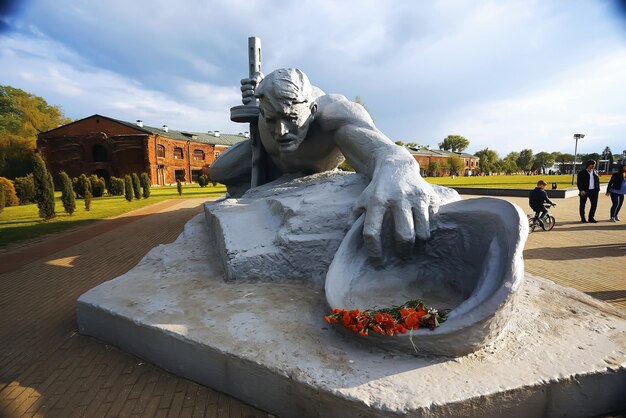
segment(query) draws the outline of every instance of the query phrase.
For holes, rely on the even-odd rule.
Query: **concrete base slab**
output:
[[[519,293],[515,315],[501,338],[480,351],[458,358],[390,353],[368,345],[366,337],[339,332],[324,322],[325,302],[323,292],[298,283],[275,283],[225,282],[221,264],[212,251],[203,217],[199,215],[187,224],[184,232],[175,243],[156,247],[133,270],[82,295],[76,304],[80,332],[106,341],[177,374],[227,393],[281,417],[332,417],[567,416],[593,416],[626,409],[626,316],[610,306],[581,293],[529,275]]]

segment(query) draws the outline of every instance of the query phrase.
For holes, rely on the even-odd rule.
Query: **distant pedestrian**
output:
[[[600,186],[599,181],[599,177],[595,170],[595,161],[591,159],[585,162],[585,168],[578,173],[577,180],[577,186],[579,190],[579,196],[580,200],[579,211],[581,222],[586,223],[585,210],[587,199],[590,201],[590,208],[588,218],[588,222],[597,223],[594,217],[596,211]]]
[[[626,191],[626,165],[620,164],[617,172],[613,174],[607,186],[607,190],[606,195],[611,197],[612,205],[610,211],[610,221],[613,222],[620,221],[618,214],[623,204]]]

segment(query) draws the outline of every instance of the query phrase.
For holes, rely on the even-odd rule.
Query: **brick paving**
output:
[[[164,202],[30,245],[20,245],[13,251],[5,251],[0,256],[0,333],[0,417],[128,417],[132,416],[157,417],[266,417],[267,414],[228,396],[171,374],[93,338],[77,335],[75,302],[79,295],[99,284],[116,277],[131,269],[152,248],[162,243],[172,242],[181,232],[185,222],[201,211],[200,198]]]
[[[601,194],[596,214],[597,224],[581,223],[578,211],[579,199],[575,197],[566,199],[555,199],[556,207],[549,211],[557,219],[554,229],[546,232],[539,229],[529,235],[524,252],[525,268],[528,273],[552,280],[562,285],[573,287],[592,296],[605,301],[619,309],[626,310],[626,210],[622,211],[622,221],[617,223],[609,223],[610,198]],[[519,205],[528,214],[532,212],[526,198],[505,197],[505,199]],[[477,196],[463,196],[467,199]]]
[[[100,283],[118,276],[132,268],[155,245],[171,242],[179,235],[185,222],[201,210],[199,198],[164,202],[29,245],[0,253],[0,395],[0,417],[82,417],[177,417],[266,417],[267,414],[226,395],[173,375],[93,338],[77,335],[76,330],[75,302],[79,295]],[[599,224],[579,224],[577,212],[578,199],[559,199],[557,208],[552,210],[557,219],[556,227],[550,232],[535,232],[529,236],[525,252],[527,272],[576,288],[611,304],[619,309],[626,309],[626,221],[616,224],[608,222],[608,199],[602,196],[598,216]],[[526,198],[505,198],[518,204],[528,213]]]

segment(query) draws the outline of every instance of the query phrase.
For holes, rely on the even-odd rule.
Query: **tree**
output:
[[[73,179],[73,185],[75,193],[78,198],[84,198],[87,191],[91,191],[91,183],[89,179],[85,174],[82,174],[78,178]]]
[[[145,171],[143,174],[142,172],[140,179],[142,190],[142,197],[147,199],[150,195],[150,180],[149,176]],[[207,183],[205,181],[204,185],[206,186]]]
[[[395,141],[395,144],[399,146],[404,146],[404,145],[403,141],[397,140],[399,141]]]
[[[458,175],[463,169],[464,165],[463,160],[459,157],[455,155],[450,155],[452,156],[448,157],[447,162],[450,172],[451,175]]]
[[[573,154],[563,153],[559,153],[555,158],[556,162],[560,163],[561,164],[565,164],[572,163],[574,160],[574,156]]]
[[[75,198],[75,194],[72,186],[72,182],[68,175],[62,170],[59,174],[62,195],[61,198],[64,209],[64,211],[70,215],[72,215],[76,208]]]
[[[128,202],[131,202],[133,199],[133,187],[131,177],[130,175],[125,175],[124,182],[124,189],[125,197]]]
[[[5,176],[13,179],[19,176],[24,176],[33,170],[33,156],[36,145],[37,134],[53,129],[62,124],[70,123],[70,119],[65,117],[60,107],[50,105],[42,98],[10,86],[0,86],[0,176]]]
[[[427,167],[430,176],[438,176],[441,170],[441,167],[438,161],[430,161],[428,165],[428,169]]]
[[[520,153],[516,152],[511,152],[501,161],[501,169],[507,174],[511,174],[519,171],[520,170],[517,164],[517,160],[519,159]]]
[[[531,149],[523,149],[519,154],[519,156],[516,161],[518,167],[525,172],[529,172],[532,168],[533,161],[534,157],[533,153]]]
[[[357,171],[346,161],[348,160],[344,160],[338,167],[340,170],[348,172],[353,172]]]
[[[15,190],[18,197],[21,205],[35,202],[35,189],[34,185],[33,176],[30,172],[27,176],[21,177],[16,177],[14,181]]]
[[[543,174],[545,174],[548,167],[554,166],[555,160],[553,153],[543,152],[543,151],[536,154],[533,161],[532,168],[533,171],[539,171]]]
[[[413,142],[409,142],[405,144],[407,147],[417,147],[417,143]]]
[[[5,206],[5,202],[4,187],[3,183],[0,183],[0,212],[1,214]]]
[[[444,142],[439,143],[439,149],[443,150],[455,152],[463,152],[468,147],[470,143],[467,139],[462,136],[458,135],[449,135],[442,141]]]
[[[54,186],[52,176],[48,171],[43,160],[39,154],[35,154],[33,161],[33,179],[35,187],[35,198],[39,211],[39,215],[43,220],[48,220],[55,216]]]
[[[474,154],[474,155],[480,158],[479,164],[479,168],[482,173],[486,174],[490,174],[497,171],[496,168],[496,164],[499,159],[497,152],[488,148],[484,149],[479,151]]]
[[[141,189],[140,180],[137,174],[136,173],[132,173],[131,177],[133,190],[135,199],[141,199]]]
[[[177,187],[177,191],[180,197],[181,195],[182,197],[183,188],[182,184],[180,180],[181,179],[177,179],[176,181]]]
[[[91,204],[92,200],[92,194],[90,190],[86,190],[84,198],[84,202],[85,208],[86,211],[90,211]]]
[[[101,197],[105,194],[104,193],[106,186],[105,180],[103,178],[99,178],[97,175],[93,174],[89,177],[89,181],[92,197]]]

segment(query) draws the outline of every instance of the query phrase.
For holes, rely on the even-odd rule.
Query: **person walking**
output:
[[[595,161],[591,159],[586,161],[585,168],[578,173],[577,180],[577,185],[579,192],[580,205],[579,206],[579,211],[581,222],[597,223],[594,217],[596,211],[600,186],[599,181],[599,177],[595,170]],[[588,199],[590,203],[588,221],[585,217],[585,206]]]
[[[607,190],[606,195],[611,197],[612,205],[610,211],[610,221],[615,222],[620,221],[618,215],[624,201],[624,197],[626,193],[626,181],[624,181],[626,177],[626,165],[620,164],[616,173],[613,174],[607,186]]]

